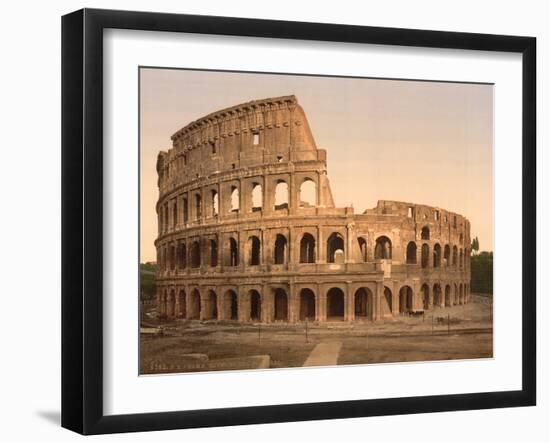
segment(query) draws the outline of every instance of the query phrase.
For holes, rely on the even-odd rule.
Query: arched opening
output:
[[[315,320],[316,316],[315,301],[315,294],[311,289],[305,288],[300,291],[300,311],[299,316],[300,320]]]
[[[423,309],[427,311],[430,307],[429,292],[429,287],[427,284],[423,284],[421,288],[422,297],[422,301]]]
[[[392,247],[391,242],[389,238],[385,236],[381,236],[376,239],[375,254],[375,259],[379,260],[382,259],[392,259]]]
[[[175,257],[176,253],[175,254],[175,249],[174,245],[170,245],[169,250],[169,254],[170,270],[174,270],[176,265],[176,261]]]
[[[200,319],[201,305],[200,292],[196,289],[194,289],[191,294],[189,318],[192,319]]]
[[[462,269],[463,267],[463,251],[464,250],[460,249],[459,256],[459,268]]]
[[[218,264],[218,251],[217,242],[215,239],[211,239],[210,242],[210,266],[215,268]]]
[[[185,243],[179,243],[177,249],[177,263],[178,269],[182,270],[186,268],[186,247]]]
[[[235,186],[231,186],[231,201],[230,212],[238,212],[240,207],[239,193],[239,189]]]
[[[213,290],[209,290],[207,296],[205,310],[204,319],[208,320],[217,319],[218,315],[217,308],[217,295]]]
[[[358,238],[358,242],[360,253],[360,257],[362,262],[366,262],[368,261],[367,242],[364,237],[360,237]]]
[[[252,187],[252,191],[251,202],[252,200],[251,208],[252,212],[254,212],[261,211],[263,204],[262,186],[258,183],[253,183]]]
[[[238,320],[238,303],[237,294],[233,290],[229,290],[225,293],[224,300],[224,319],[229,320]]]
[[[279,288],[275,290],[274,299],[274,319],[277,321],[288,321],[288,298],[286,293],[283,289]]]
[[[239,257],[238,250],[238,245],[236,240],[232,237],[230,238],[229,239],[229,261],[228,265],[231,266],[238,266]]]
[[[355,292],[354,299],[354,311],[356,319],[366,319],[373,320],[373,296],[371,291],[367,288],[360,288]]]
[[[330,289],[327,294],[327,317],[331,320],[344,320],[345,305],[345,301],[344,292],[339,288],[334,287]]]
[[[442,305],[441,294],[441,288],[439,284],[437,283],[435,283],[433,289],[433,303],[434,307],[439,307]]]
[[[444,258],[444,264],[447,268],[448,265],[449,267],[451,263],[450,260],[450,247],[447,243],[444,248],[444,252],[443,256]]]
[[[174,201],[173,210],[173,225],[176,226],[177,226],[178,222],[178,211],[177,200]]]
[[[315,240],[313,236],[309,233],[305,233],[302,237],[300,244],[300,263],[315,263],[316,258],[315,257]]]
[[[211,207],[212,215],[214,216],[218,215],[219,211],[219,199],[217,191],[213,190],[211,192]]]
[[[327,241],[327,259],[328,263],[341,263],[343,258],[344,250],[344,239],[340,234],[335,232],[330,235]],[[339,259],[339,261],[336,260]]]
[[[452,306],[451,297],[451,289],[450,285],[446,285],[445,288],[445,306]]]
[[[288,185],[284,180],[279,180],[276,185],[275,190],[275,197],[274,208],[275,210],[286,209],[288,208]]]
[[[250,319],[253,321],[261,321],[261,296],[259,292],[255,290],[251,290],[249,293],[250,301]]]
[[[171,318],[175,317],[175,291],[171,289],[169,296],[167,306],[167,315],[170,319]]]
[[[428,226],[424,226],[421,231],[421,240],[429,240],[430,238],[430,231]]]
[[[281,234],[277,234],[276,236],[274,254],[274,264],[285,264],[287,261],[287,241],[285,236]]]
[[[459,287],[459,304],[463,304],[464,302],[464,293],[463,291],[464,289],[462,284],[460,284]]]
[[[184,290],[180,290],[178,295],[178,299],[179,311],[178,316],[185,319],[187,316],[187,311],[186,294]]]
[[[434,245],[433,254],[433,267],[436,268],[440,267],[441,263],[441,247],[438,243]]]
[[[417,251],[417,247],[415,242],[412,241],[408,243],[406,253],[406,263],[409,264],[416,264],[417,262],[417,257],[416,259]]]
[[[191,246],[190,256],[191,262],[191,266],[192,268],[196,268],[200,267],[201,261],[200,246],[199,241],[194,241]]]
[[[249,265],[251,266],[255,266],[260,265],[260,241],[258,237],[256,236],[251,236],[249,239]]]
[[[299,199],[300,203],[300,207],[309,207],[316,206],[316,185],[314,181],[310,178],[306,178],[302,183],[300,187],[300,195]]]
[[[392,292],[388,287],[384,287],[384,296],[382,300],[382,315],[388,315],[392,313]]]
[[[399,296],[400,294],[399,301],[399,313],[407,313],[413,311],[413,292],[411,286],[404,286],[400,289]]]
[[[452,260],[452,265],[455,266],[457,265],[457,261],[458,251],[456,244],[454,247],[453,245]]]
[[[202,215],[202,199],[200,194],[195,194],[195,217],[196,219],[200,219]]]

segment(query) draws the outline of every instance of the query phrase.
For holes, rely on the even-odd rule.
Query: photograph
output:
[[[275,73],[202,70],[139,66],[140,285],[140,375],[213,371],[250,370],[493,358],[493,84]]]

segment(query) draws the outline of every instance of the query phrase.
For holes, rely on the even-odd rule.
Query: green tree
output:
[[[472,241],[471,248],[473,252],[474,250],[474,255],[478,255],[477,254],[479,250],[479,241],[477,235]]]
[[[471,256],[471,293],[493,294],[493,252],[482,251],[479,255]]]

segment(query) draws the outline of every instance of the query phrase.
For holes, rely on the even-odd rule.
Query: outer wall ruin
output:
[[[248,322],[348,321],[379,320],[401,314],[470,302],[470,223],[463,216],[438,208],[403,202],[379,201],[375,208],[356,215],[352,207],[336,208],[334,204],[326,171],[326,151],[317,148],[303,110],[293,95],[249,102],[213,113],[186,126],[172,136],[173,148],[158,155],[157,168],[160,194],[157,206],[159,233],[155,242],[159,269],[157,277],[157,306],[160,317]]]

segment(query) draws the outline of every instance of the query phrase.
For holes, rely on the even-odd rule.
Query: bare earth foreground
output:
[[[256,324],[240,325],[228,322],[222,323],[176,320],[169,322],[156,321],[155,307],[143,308],[142,316],[140,368],[140,374],[151,374],[224,370],[292,367],[458,359],[491,358],[493,349],[492,310],[492,298],[476,295],[472,295],[472,303],[437,309],[416,317],[403,316],[392,320],[359,323],[329,322],[318,325],[313,323],[285,324]]]

